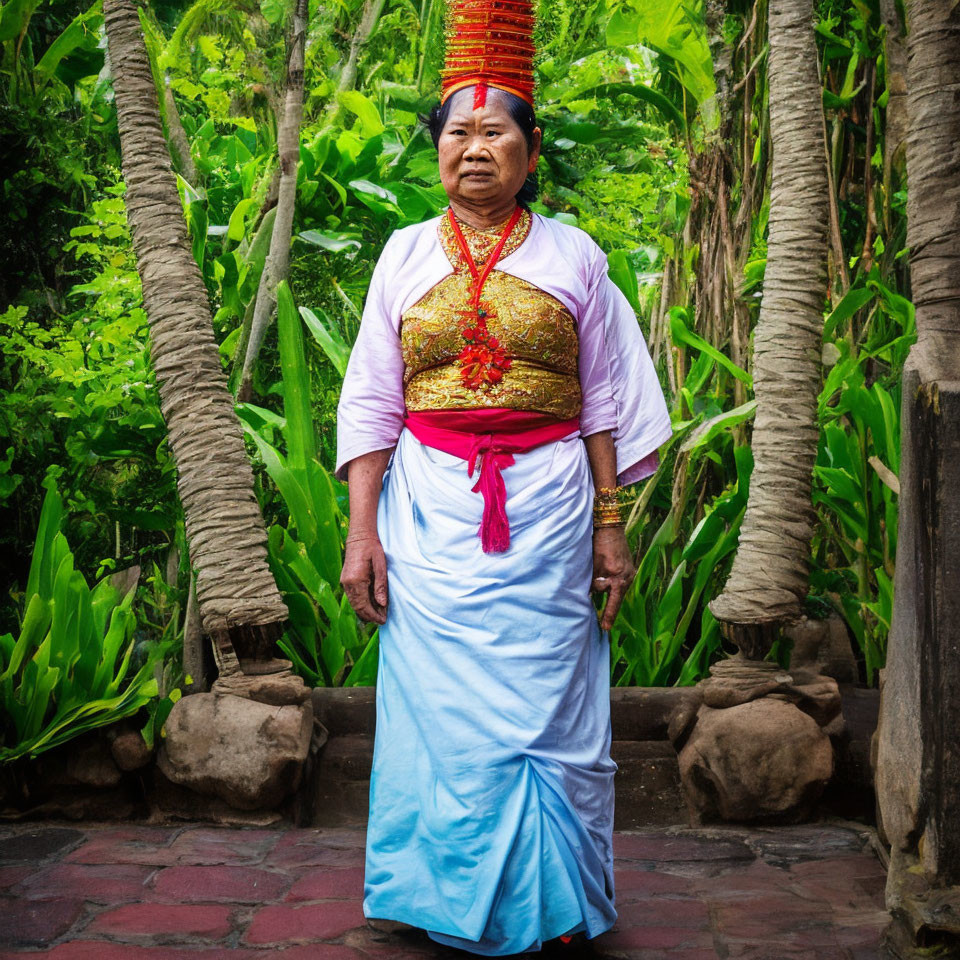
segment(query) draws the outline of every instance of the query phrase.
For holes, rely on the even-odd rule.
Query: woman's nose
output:
[[[486,146],[484,138],[478,135],[468,137],[466,148],[464,155],[464,159],[468,160],[481,159],[487,159]]]

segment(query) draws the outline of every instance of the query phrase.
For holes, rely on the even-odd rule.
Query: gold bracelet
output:
[[[606,487],[601,487],[596,490],[593,507],[593,517],[594,527],[621,526],[625,524],[625,520],[620,502],[620,494],[623,488],[619,487],[612,488]]]

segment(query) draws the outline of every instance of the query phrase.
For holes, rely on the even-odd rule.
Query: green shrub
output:
[[[133,589],[123,596],[104,579],[91,589],[74,564],[74,557],[61,530],[64,509],[59,494],[51,488],[45,497],[27,586],[25,609],[19,636],[0,635],[0,764],[26,756],[34,757],[85,732],[136,713],[159,695],[154,670],[168,651],[169,643],[151,643],[140,654],[140,665],[134,666],[136,616],[132,609]]]

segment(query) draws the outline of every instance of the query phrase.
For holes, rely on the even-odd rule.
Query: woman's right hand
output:
[[[347,536],[345,554],[340,580],[349,603],[361,620],[381,624],[385,623],[388,598],[386,558],[379,537],[372,535]]]

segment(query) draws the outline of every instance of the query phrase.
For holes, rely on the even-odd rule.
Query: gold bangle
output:
[[[625,520],[620,501],[620,495],[623,487],[596,487],[593,505],[593,519],[594,527],[621,526],[625,524]]]
[[[605,487],[597,488],[594,499],[593,510],[594,527],[615,526],[621,526],[625,524],[620,498],[622,487],[613,488]]]

